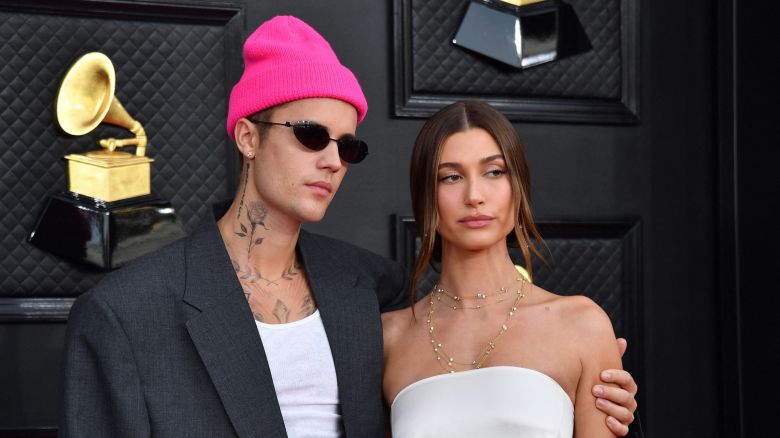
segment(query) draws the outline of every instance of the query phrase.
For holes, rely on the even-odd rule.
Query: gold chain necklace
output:
[[[442,343],[437,340],[434,333],[433,319],[434,311],[434,305],[440,294],[437,284],[431,292],[427,322],[428,333],[437,363],[447,372],[452,373],[459,370],[455,369],[457,365],[474,369],[480,368],[494,349],[498,340],[508,329],[508,324],[515,312],[520,301],[525,295],[524,289],[526,282],[525,278],[521,275],[518,279],[521,283],[520,287],[517,291],[515,300],[500,328],[498,332],[487,344],[481,353],[471,362],[461,362],[457,361],[445,351]]]
[[[449,304],[445,303],[443,304],[453,310],[464,309],[469,309],[478,310],[491,305],[501,303],[507,299],[501,295],[507,294],[509,290],[503,287],[493,294],[485,294],[478,291],[473,296],[459,296],[449,294],[443,287],[442,289],[438,284],[435,289],[437,296],[437,301],[441,301],[442,294],[456,304]],[[478,304],[471,306],[460,304],[469,300],[478,300]],[[492,302],[487,302],[487,299],[495,296],[502,296],[500,299]]]
[[[500,288],[499,290],[492,294],[485,294],[478,291],[473,296],[464,296],[452,295],[445,289],[437,285],[436,291],[446,296],[454,301],[459,301],[463,300],[476,299],[484,300],[495,295],[500,295],[508,293],[508,289],[504,287]]]

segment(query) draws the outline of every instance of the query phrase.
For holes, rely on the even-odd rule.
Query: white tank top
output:
[[[288,437],[293,438],[328,438],[344,436],[338,395],[337,379],[332,355],[319,311],[315,310],[313,314],[295,322],[283,324],[269,324],[256,322],[268,361],[274,385]]]
[[[571,438],[573,433],[574,407],[570,398],[554,379],[535,370],[511,366],[495,366],[449,374],[436,375],[414,382],[399,392],[392,404],[391,411],[392,438],[466,438],[479,437],[502,438]]]

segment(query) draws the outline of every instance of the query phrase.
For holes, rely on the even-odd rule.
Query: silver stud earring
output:
[[[248,152],[247,155],[247,157],[251,159],[252,158],[254,157],[254,153],[252,152]]]

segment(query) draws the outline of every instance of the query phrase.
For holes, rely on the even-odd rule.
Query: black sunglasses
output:
[[[347,134],[338,139],[329,138],[329,133],[326,127],[310,121],[305,121],[287,122],[281,123],[247,119],[255,124],[276,125],[292,128],[295,136],[300,143],[309,149],[315,151],[320,151],[326,148],[330,141],[334,141],[337,143],[339,155],[342,160],[353,164],[361,162],[368,155],[367,144],[363,141],[350,134]]]

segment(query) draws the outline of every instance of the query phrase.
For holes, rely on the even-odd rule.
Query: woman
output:
[[[507,238],[517,241],[524,255],[525,265],[531,272],[531,251],[536,252],[532,239],[540,241],[529,206],[529,171],[521,144],[514,127],[497,111],[482,102],[466,101],[447,106],[429,119],[418,136],[412,156],[411,189],[414,213],[423,240],[411,283],[415,285],[432,261],[440,269],[440,280],[430,293],[410,308],[383,315],[385,338],[384,394],[391,409],[391,426],[394,438],[439,437],[614,437],[605,424],[605,414],[597,410],[591,388],[599,381],[599,370],[622,367],[610,320],[596,303],[583,296],[560,296],[535,286],[509,258]]]

